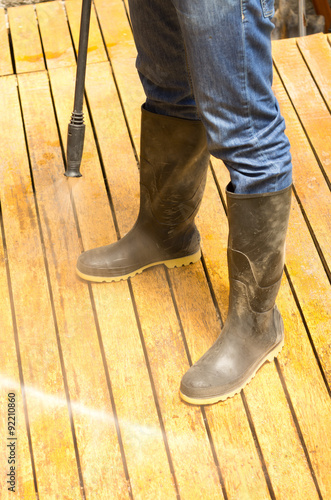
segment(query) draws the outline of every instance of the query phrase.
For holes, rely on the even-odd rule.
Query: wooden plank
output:
[[[297,43],[302,54],[319,88],[331,111],[331,90],[330,86],[331,78],[331,49],[326,36],[323,34],[319,33],[317,34],[305,37],[301,37],[297,39]]]
[[[88,47],[87,60],[87,64],[99,62],[107,61],[107,57],[95,12],[94,4],[92,4],[90,23]],[[80,0],[66,0],[65,5],[72,35],[77,53],[78,53],[78,49],[80,28],[80,24],[82,1]]]
[[[134,119],[135,114],[139,112],[141,105],[144,100],[144,94],[141,86],[131,85],[131,81],[136,79],[137,75],[137,71],[135,66],[136,58],[136,50],[131,29],[127,18],[126,11],[123,4],[117,0],[113,0],[110,2],[106,0],[96,0],[95,3],[99,19],[106,45],[113,69],[116,74],[116,80],[119,88],[125,88],[126,92],[121,96],[130,128],[130,133],[133,139],[138,155],[140,144],[139,140],[140,134],[139,122]]]
[[[16,72],[19,73],[43,70],[45,67],[41,44],[35,11],[33,5],[23,5],[25,6],[16,7],[8,9],[8,15],[15,59]]]
[[[129,126],[130,133],[133,140],[138,157],[139,157],[140,147],[140,125],[139,121],[135,120],[135,117],[140,115],[141,106],[146,98],[141,86],[134,85],[130,82],[137,80],[137,71],[135,66],[136,56],[129,56],[112,60],[112,65],[116,76],[116,80],[119,87],[121,89],[125,88],[126,92],[121,92],[121,96]]]
[[[29,421],[39,494],[51,497],[57,495],[60,483],[63,495],[74,495],[80,499],[80,486],[61,368],[44,263],[42,244],[40,240],[36,210],[30,176],[15,77],[5,77],[0,80],[0,91],[1,107],[0,120],[1,136],[0,159],[1,169],[0,190],[3,217],[16,318]],[[22,464],[22,469],[26,471],[30,466],[29,462]],[[19,417],[23,418],[23,411]]]
[[[133,497],[147,499],[163,498],[167,499],[176,498],[176,492],[167,457],[140,338],[127,282],[121,282],[113,285],[107,284],[92,285],[93,294],[105,352],[128,468]],[[90,125],[87,117],[87,125],[82,168],[83,177],[73,191],[83,245],[86,249],[106,244],[117,239]],[[111,153],[103,160],[111,165],[111,169],[116,171],[119,165],[136,171],[136,166],[125,124],[108,63],[88,66],[87,77],[90,103],[95,114],[99,116],[103,139],[109,141]],[[63,141],[67,139],[67,115],[70,110],[74,76],[74,68],[50,70],[51,83]],[[133,203],[133,210],[126,212],[135,218],[137,203]],[[122,191],[122,197],[124,206],[128,193]],[[123,178],[123,169],[118,176]]]
[[[36,4],[36,9],[45,56],[48,69],[58,67],[75,65],[76,63],[70,35],[64,9],[60,1],[53,1]]]
[[[163,268],[158,268],[135,277],[132,284],[146,346],[148,360],[152,374],[158,402],[161,412],[172,461],[180,495],[190,498],[222,498],[222,492],[200,410],[187,407],[181,403],[178,393],[178,386],[181,375],[188,365],[178,323],[171,296]],[[107,74],[89,71],[87,79],[87,93],[102,154],[105,161],[105,170],[111,189],[112,198],[121,234],[125,233],[133,225],[137,212],[138,181],[136,164],[132,155],[132,149],[127,137],[124,142],[122,138],[126,133],[124,125],[113,134],[109,132],[118,126],[112,110],[114,100],[109,92],[110,68]],[[118,143],[123,146],[116,159],[114,153],[118,147]],[[202,460],[197,466],[196,456]],[[192,485],[192,473],[195,479]]]
[[[102,145],[103,160],[114,206],[121,234],[124,234],[130,230],[137,217],[139,209],[139,175],[136,162],[134,158],[126,126],[123,122],[122,111],[118,107],[118,97],[114,89],[111,70],[109,65],[101,65],[100,74],[91,67],[88,72],[86,85],[88,90],[89,100],[91,100],[93,120],[94,120],[99,143]],[[118,148],[118,142],[122,147]]]
[[[5,75],[12,74],[13,72],[12,64],[11,59],[9,42],[7,29],[5,13],[4,9],[0,9],[0,52],[1,56],[0,61],[0,76]]]
[[[330,113],[325,104],[298,49],[295,39],[273,41],[273,57],[275,64],[293,104],[308,135],[315,151],[324,170],[331,182],[331,136],[329,132],[331,128],[331,118]]]
[[[330,271],[331,267],[331,205],[327,202],[330,198],[330,191],[320,170],[307,138],[277,74],[275,73],[273,87],[287,125],[286,133],[292,145],[293,171],[294,185],[300,199],[300,201],[306,213],[326,262]]]
[[[63,361],[66,372],[81,469],[86,497],[105,499],[109,499],[109,491],[113,491],[113,498],[129,498],[129,486],[125,474],[108,384],[106,379],[100,346],[88,287],[77,279],[75,272],[75,262],[80,249],[70,193],[70,184],[63,175],[64,170],[47,75],[45,72],[19,75],[19,84],[25,125],[40,214],[41,223],[58,328],[59,340],[63,354]]]
[[[99,19],[109,56],[111,60],[130,56],[135,57],[135,47],[132,32],[127,19],[125,9],[123,3],[117,0],[96,0],[95,3],[97,14]]]

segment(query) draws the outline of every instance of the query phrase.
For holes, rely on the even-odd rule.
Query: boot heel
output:
[[[172,268],[184,266],[194,263],[200,260],[201,256],[201,250],[200,250],[194,254],[180,258],[169,260],[163,262],[168,268]]]

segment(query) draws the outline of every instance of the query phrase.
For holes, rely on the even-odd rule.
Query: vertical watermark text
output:
[[[16,396],[15,392],[9,392],[7,399],[7,427],[8,431],[7,438],[7,449],[8,465],[7,480],[8,490],[14,492],[16,491],[17,475],[17,427]]]

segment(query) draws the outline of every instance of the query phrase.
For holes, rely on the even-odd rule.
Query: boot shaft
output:
[[[252,310],[256,312],[264,312],[273,308],[280,284],[284,266],[285,252],[285,241],[290,211],[291,197],[291,186],[281,191],[272,193],[248,195],[243,195],[232,193],[230,184],[227,189],[228,216],[229,226],[228,258],[229,266],[230,287],[234,280],[245,284],[248,301]]]
[[[154,114],[142,109],[141,138],[141,162],[140,173],[141,195],[141,211],[146,217],[151,215],[154,219],[171,233],[180,231],[182,227],[192,223],[200,205],[205,186],[207,169],[209,160],[205,130],[201,122]]]

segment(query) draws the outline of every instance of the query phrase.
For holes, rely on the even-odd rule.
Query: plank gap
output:
[[[320,500],[324,500],[323,499],[317,480],[310,458],[304,438],[302,433],[298,419],[292,403],[290,395],[288,391],[284,377],[278,360],[276,357],[274,361],[277,370],[284,392],[292,417],[295,427],[301,443],[302,448],[304,452],[309,468],[311,475],[317,491],[318,497],[319,495]]]
[[[184,347],[189,363],[190,366],[192,366],[192,359],[190,354],[189,349],[185,335],[182,321],[180,315],[179,310],[174,293],[173,287],[169,273],[168,267],[164,266],[167,283],[169,288],[172,300],[176,315],[178,323],[180,328],[182,340],[184,345]]]
[[[229,498],[226,490],[225,483],[220,465],[217,454],[216,449],[212,435],[208,419],[206,414],[206,410],[204,406],[201,406],[201,411],[206,430],[210,445],[212,453],[217,470],[218,473],[224,499],[225,500],[229,500]]]
[[[113,413],[113,418],[120,450],[122,461],[125,477],[128,483],[128,491],[130,499],[133,500],[132,488],[129,473],[126,457],[124,449],[120,426],[117,413],[116,405],[113,393],[106,357],[100,326],[97,314],[96,306],[92,289],[92,284],[88,282],[88,288],[97,334],[101,355],[107,385],[111,404]],[[74,216],[76,224],[79,225],[75,203],[72,199],[74,211]]]
[[[12,37],[10,27],[8,29],[8,37],[10,53],[11,61],[13,69],[13,74],[17,75],[15,59],[14,55],[14,51]],[[7,13],[7,9],[5,9],[6,11]]]
[[[317,363],[318,365],[329,396],[331,397],[331,389],[329,385],[322,365],[312,337],[303,311],[290,275],[290,274],[285,264],[284,269],[284,273],[287,279],[294,298],[295,302],[305,329]]]
[[[74,39],[69,19],[67,12],[66,4],[64,3],[63,2],[63,7],[67,24],[68,26],[69,33],[72,46],[75,59],[77,65],[78,53],[78,48],[76,52],[76,49]]]
[[[262,450],[254,424],[253,420],[246,398],[244,389],[240,394],[243,404],[249,425],[250,429],[257,452],[259,457],[269,493],[272,500],[276,500],[276,497],[268,471]]]
[[[322,263],[324,269],[329,281],[330,281],[331,284],[331,272],[328,265],[318,241],[316,237],[313,229],[311,225],[308,217],[297,193],[295,186],[293,184],[292,189],[292,190],[294,194],[300,208],[301,212],[303,216],[316,249]]]
[[[110,65],[112,76],[118,96],[128,133],[134,154],[137,164],[139,170],[139,157],[134,141],[133,135],[131,131],[129,123],[122,98],[117,80],[115,74],[111,59],[108,50],[105,38],[103,32],[98,12],[95,5],[95,11],[99,29],[101,34],[102,40],[107,56],[108,61]],[[130,26],[131,28],[131,23]]]
[[[33,6],[34,8],[35,15],[38,31],[39,36],[41,45],[42,52],[44,63],[46,70],[48,69],[47,62],[47,60],[44,45],[42,36],[41,31],[40,25],[37,11],[35,3]]]
[[[61,152],[63,164],[66,169],[67,162],[66,158],[66,154],[61,134],[60,128],[59,121],[56,108],[54,96],[48,71],[47,72],[47,78],[50,94],[53,110],[53,112],[55,120],[57,132],[57,137],[59,141]],[[68,123],[69,125],[70,118],[69,116],[68,119]],[[64,169],[63,174],[64,176],[65,171]]]
[[[113,391],[109,373],[107,363],[98,317],[91,283],[89,281],[88,285],[88,289],[97,335],[107,386],[113,414],[114,424],[116,430],[120,451],[125,477],[128,483],[128,489],[129,497],[133,500],[132,490],[130,478],[121,434]],[[73,211],[74,218],[78,236],[82,249],[83,247],[82,236],[78,218],[76,206],[72,191],[70,187],[70,199]],[[52,100],[61,147],[62,153],[64,155],[63,143],[57,116],[54,97],[52,91],[50,81],[49,81]],[[85,99],[95,141],[97,142],[97,135],[95,130],[91,111],[88,105],[88,101],[86,91],[84,91]],[[97,145],[99,158],[101,162],[101,151],[99,156],[99,150]],[[86,498],[84,492],[84,500]]]
[[[0,15],[2,18],[0,21],[0,42],[1,52],[0,71],[2,77],[8,75],[13,74],[15,69],[13,64],[12,43],[9,25],[8,16],[8,9],[3,7],[0,11]],[[1,16],[3,12],[3,17]]]
[[[221,201],[226,215],[227,217],[227,205],[225,197],[223,197],[223,195],[221,187],[219,183],[219,181],[214,168],[212,162],[210,162],[210,168],[212,175],[213,178]]]
[[[315,84],[327,109],[331,114],[331,109],[314,75],[311,68],[310,67],[298,42],[296,42],[297,47],[307,68],[311,76],[311,77]]]
[[[132,29],[132,25],[130,17],[129,9],[129,5],[127,4],[125,0],[122,0],[123,6],[125,11],[129,26],[130,26],[131,30],[132,31],[133,31]]]
[[[84,93],[86,106],[88,113],[91,125],[93,135],[96,147],[101,169],[105,187],[109,204],[116,233],[117,239],[120,240],[121,238],[120,230],[117,218],[110,188],[105,166],[101,149],[96,128],[94,122],[93,115],[87,94],[85,89]]]
[[[203,251],[201,249],[201,261],[204,272],[209,290],[215,309],[217,317],[220,323],[220,328],[223,328],[224,324],[224,322],[222,318],[222,314],[218,303],[216,295],[208,269],[204,255]]]
[[[69,32],[67,18],[64,6],[64,1],[55,1],[43,2],[35,4],[36,14],[38,22],[39,34],[46,64],[46,69],[53,69],[57,67],[75,66],[76,61],[73,47]]]

